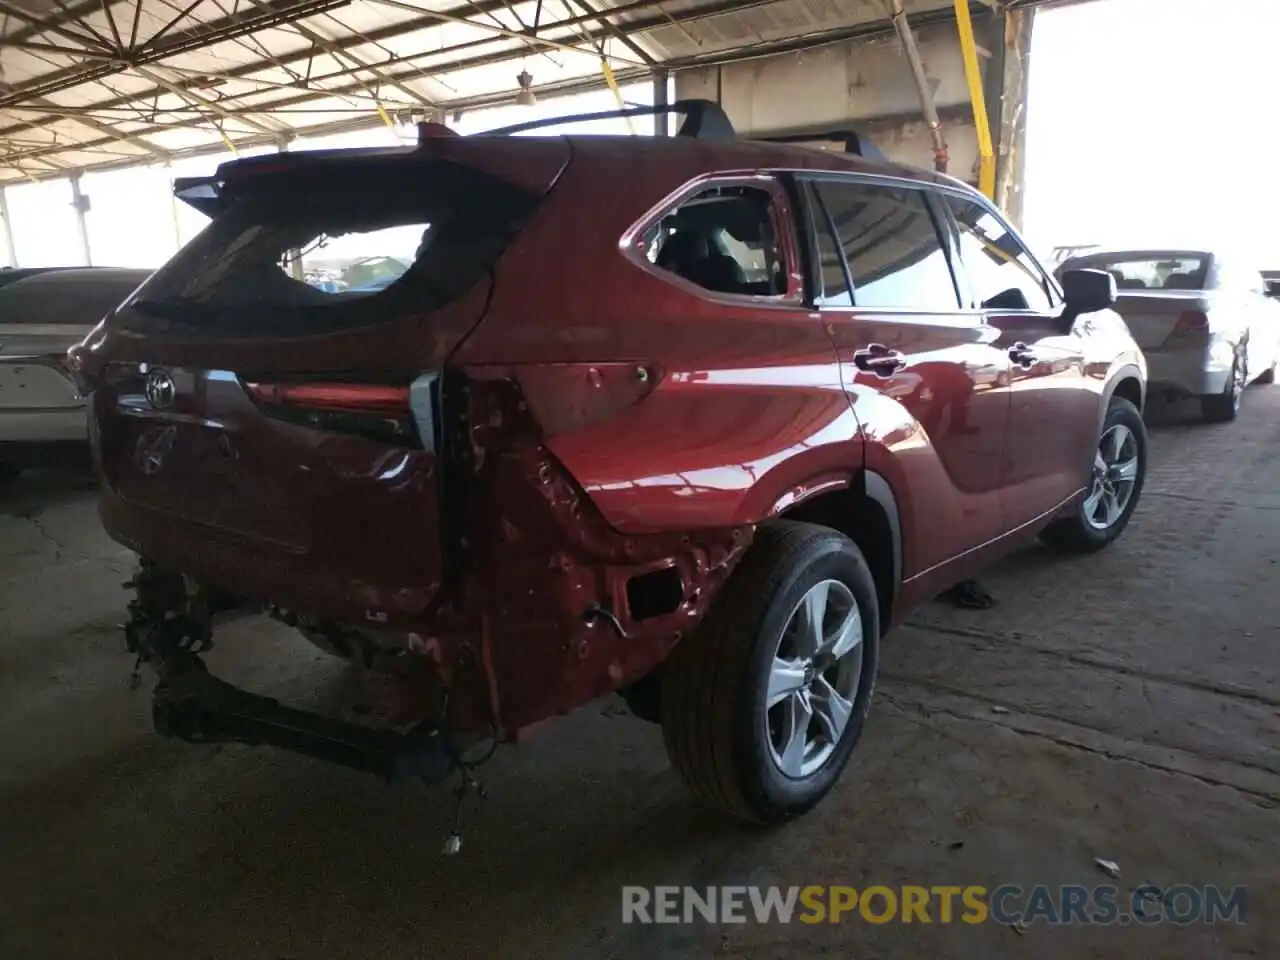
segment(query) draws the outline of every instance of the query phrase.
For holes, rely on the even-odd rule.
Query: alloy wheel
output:
[[[1083,509],[1086,522],[1096,530],[1108,530],[1122,517],[1132,498],[1140,468],[1138,441],[1133,432],[1124,424],[1115,424],[1103,433],[1095,454],[1090,493],[1084,502]]]
[[[792,612],[780,636],[768,679],[766,707],[766,731],[773,761],[782,774],[793,779],[804,779],[816,773],[829,760],[849,723],[863,670],[863,636],[861,612],[851,590],[839,580],[827,579],[816,584],[807,591]]]

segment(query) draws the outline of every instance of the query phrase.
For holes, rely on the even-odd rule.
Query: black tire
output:
[[[633,715],[642,720],[653,723],[661,723],[661,670],[658,670],[619,690],[619,694]]]
[[[1248,383],[1247,364],[1241,350],[1234,359],[1226,388],[1222,394],[1201,397],[1201,410],[1203,419],[1208,422],[1221,423],[1235,421],[1239,412],[1245,387]]]
[[[1120,537],[1127,525],[1140,499],[1148,463],[1148,447],[1146,427],[1142,417],[1136,406],[1124,398],[1114,398],[1111,403],[1099,437],[1100,444],[1114,426],[1122,426],[1128,429],[1135,439],[1138,470],[1131,493],[1118,519],[1103,530],[1091,523],[1086,515],[1086,501],[1070,516],[1054,521],[1041,534],[1042,541],[1053,547],[1071,552],[1088,553],[1102,549]]]
[[[870,705],[878,662],[880,630],[876,585],[861,551],[851,540],[828,527],[778,520],[759,527],[755,541],[696,631],[678,645],[662,668],[661,719],[668,754],[679,776],[697,799],[740,820],[757,824],[787,821],[811,809],[829,792],[845,767],[864,726]],[[856,603],[862,632],[861,670],[855,682],[848,721],[822,765],[802,778],[787,777],[774,759],[768,728],[767,683],[781,636],[802,599],[824,579],[843,583]]]

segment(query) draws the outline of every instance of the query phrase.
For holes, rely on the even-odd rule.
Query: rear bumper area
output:
[[[1217,395],[1225,392],[1229,380],[1233,354],[1230,345],[1222,341],[1215,341],[1209,346],[1196,346],[1188,349],[1154,350],[1145,351],[1148,368],[1149,391],[1164,392],[1185,396]]]
[[[384,628],[407,630],[420,626],[437,593],[434,585],[419,587],[407,584],[375,584],[351,580],[349,576],[324,570],[284,545],[277,547],[235,539],[216,530],[188,522],[159,511],[128,502],[107,487],[99,499],[99,515],[105,529],[114,540],[167,569],[186,574],[229,595],[304,613],[314,620],[340,622],[353,627]]]
[[[445,575],[441,585],[360,581],[322,569],[305,553],[231,541],[104,492],[99,511],[109,535],[165,570],[188,575],[211,590],[281,608],[305,628],[351,635],[396,659],[428,667],[447,690],[450,730],[515,738],[522,728],[573,709],[650,673],[699,621],[752,538],[752,526],[627,537],[608,526],[589,499],[543,445],[512,381],[501,380],[468,389],[466,416],[457,416],[449,448],[465,452],[441,457],[440,498],[450,519],[444,534]]]
[[[82,406],[73,408],[40,409],[0,408],[0,444],[33,444],[72,442],[86,443],[88,439],[88,429],[86,409]]]

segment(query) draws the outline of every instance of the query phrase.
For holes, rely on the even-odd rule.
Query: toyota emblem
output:
[[[173,406],[176,390],[174,381],[168,372],[162,369],[155,368],[147,376],[144,390],[146,399],[152,408],[158,410],[166,410]]]

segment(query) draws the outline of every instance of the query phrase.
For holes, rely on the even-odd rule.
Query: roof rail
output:
[[[606,111],[556,117],[517,124],[481,133],[475,136],[501,136],[574,122],[648,115],[684,114],[685,118],[677,132],[677,136],[704,139],[736,139],[736,132],[721,106],[713,101],[702,99],[685,99],[676,101],[668,105],[642,105]]]
[[[812,133],[750,138],[763,142],[782,144],[803,144],[824,141],[838,142],[844,144],[844,152],[877,161],[887,161],[887,158],[881,150],[863,134],[855,130],[847,129]]]

